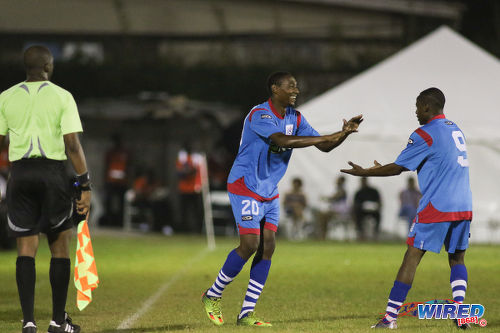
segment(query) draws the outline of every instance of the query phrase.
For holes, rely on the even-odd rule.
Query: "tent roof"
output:
[[[500,62],[496,58],[447,27],[444,26],[373,67],[301,106],[300,109],[315,128],[321,133],[328,133],[339,128],[341,119],[362,113],[365,121],[360,128],[360,136],[385,138],[406,137],[419,126],[415,114],[415,100],[420,91],[433,86],[442,89],[447,99],[444,111],[447,118],[457,122],[469,140],[485,140],[496,143],[500,137],[500,117],[498,113],[500,102]]]

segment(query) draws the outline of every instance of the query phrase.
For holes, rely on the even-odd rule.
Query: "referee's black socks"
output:
[[[52,258],[50,264],[50,281],[52,289],[53,315],[52,320],[58,324],[62,324],[65,319],[65,308],[67,297],[68,288],[70,277],[70,259],[66,258]]]
[[[34,317],[34,305],[35,285],[36,277],[35,264],[35,260],[33,257],[25,256],[18,256],[16,263],[16,278],[20,300],[23,315],[24,325],[28,322],[35,322]]]

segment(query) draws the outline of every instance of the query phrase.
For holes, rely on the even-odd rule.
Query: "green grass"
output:
[[[250,265],[246,265],[243,271],[225,291],[223,305],[226,324],[219,328],[212,325],[206,317],[200,299],[202,292],[212,284],[228,252],[237,245],[237,238],[217,238],[217,250],[203,253],[206,243],[203,237],[186,237],[93,235],[93,243],[101,285],[94,292],[94,300],[82,313],[77,310],[75,304],[75,289],[71,282],[67,309],[74,321],[82,326],[84,332],[163,332],[184,330],[194,332],[225,332],[246,331],[250,329],[234,326],[247,285]],[[288,242],[279,238],[268,280],[257,306],[257,315],[263,319],[272,322],[274,327],[266,330],[277,332],[371,332],[370,327],[385,309],[387,297],[405,250],[404,244],[364,244],[325,242]],[[500,330],[500,247],[472,245],[466,256],[469,278],[466,302],[483,304],[488,325],[485,330],[496,331]],[[446,255],[428,253],[423,259],[408,297],[407,302],[450,298],[449,273]],[[20,332],[21,314],[15,280],[15,252],[0,252],[0,333]],[[46,244],[41,244],[36,261],[37,275],[35,315],[40,332],[45,332],[51,315],[50,285],[48,278],[49,251]],[[450,320],[421,320],[405,317],[398,321],[399,329],[408,332],[457,332]],[[173,278],[173,281],[153,306],[127,329],[117,329],[121,322],[136,312],[149,297]]]

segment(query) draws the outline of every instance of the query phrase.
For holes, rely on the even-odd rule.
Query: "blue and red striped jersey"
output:
[[[395,163],[409,170],[417,171],[419,184],[422,195],[417,212],[417,223],[429,223],[466,220],[472,220],[472,197],[469,179],[469,162],[467,158],[467,153],[465,136],[458,126],[443,115],[438,115],[412,133],[406,147],[398,157]]]
[[[274,108],[270,99],[267,101],[254,107],[245,118],[243,128],[239,150],[228,178],[228,191],[235,194],[249,196],[261,201],[271,200],[278,197],[278,190],[277,185],[285,173],[292,153],[292,149],[280,147],[273,143],[269,138],[272,134],[280,132],[287,135],[306,136],[319,136],[318,132],[312,128],[300,112],[291,107],[287,107],[284,117]]]

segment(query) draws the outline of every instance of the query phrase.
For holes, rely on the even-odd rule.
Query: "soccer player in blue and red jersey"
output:
[[[333,134],[321,136],[309,124],[302,114],[293,108],[299,91],[296,79],[288,72],[277,72],[270,75],[267,86],[271,96],[267,101],[254,107],[245,118],[239,151],[228,178],[228,190],[232,208],[240,238],[240,245],[230,252],[213,285],[203,294],[202,299],[208,317],[216,326],[224,323],[220,305],[222,294],[225,288],[236,276],[250,257],[254,254],[248,287],[236,324],[246,326],[271,326],[271,324],[258,319],[254,316],[254,308],[265,284],[271,264],[271,260],[275,247],[275,236],[279,221],[279,197],[277,185],[285,173],[292,153],[292,149],[313,146],[324,152],[329,152],[343,142],[351,133],[356,132],[359,125],[363,120],[361,114],[348,121],[344,120],[342,130]]]
[[[463,261],[468,244],[470,223],[472,218],[472,198],[469,181],[469,165],[467,157],[465,137],[459,127],[453,122],[445,118],[443,111],[445,100],[444,94],[438,88],[430,88],[421,92],[416,101],[416,115],[421,126],[411,134],[407,145],[395,162],[382,166],[376,160],[374,166],[366,169],[349,161],[352,168],[340,171],[357,176],[388,176],[397,175],[405,171],[417,171],[419,184],[422,194],[416,217],[411,227],[407,240],[408,248],[390,293],[385,317],[372,327],[395,329],[399,308],[404,302],[413,281],[417,266],[426,251],[439,253],[443,244],[447,252],[451,271],[450,278],[453,300],[459,303],[463,302],[467,286],[467,271]],[[459,328],[468,328],[467,324]]]

